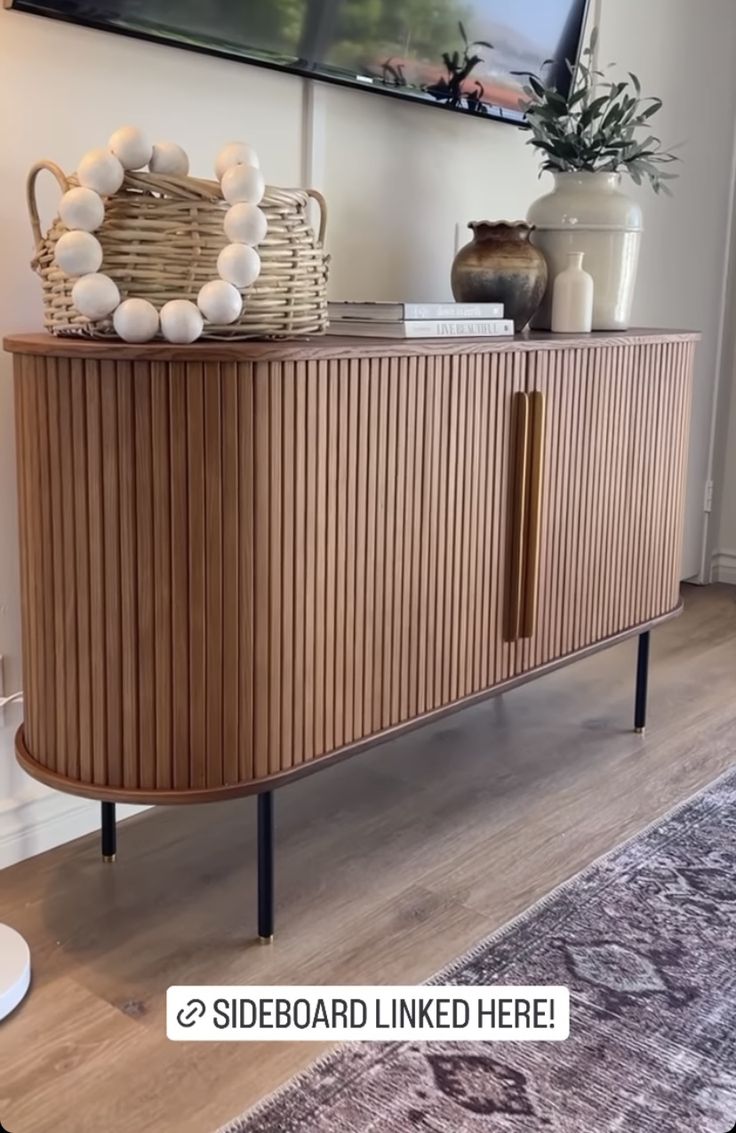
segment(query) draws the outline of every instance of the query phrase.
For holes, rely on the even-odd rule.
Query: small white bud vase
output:
[[[556,276],[553,286],[551,329],[554,333],[589,333],[592,328],[594,293],[594,284],[592,276],[583,269],[584,252],[569,252],[567,268]]]

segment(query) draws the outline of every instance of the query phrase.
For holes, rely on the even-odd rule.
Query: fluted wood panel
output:
[[[678,594],[685,466],[689,418],[689,389],[693,344],[668,342],[597,350],[578,349],[530,355],[526,388],[542,393],[546,411],[542,468],[542,501],[538,611],[535,632],[520,645],[519,671],[527,671],[658,616],[675,606]]]
[[[254,754],[256,775],[274,774],[453,702],[510,674],[511,652],[494,631],[501,612],[503,564],[493,553],[505,530],[511,434],[511,397],[524,381],[518,358],[480,358],[443,361],[392,358],[370,368],[358,359],[332,365],[311,362],[282,367],[269,362],[255,366],[252,380],[255,403],[255,685]]]
[[[394,346],[382,356],[229,359],[44,356],[18,353],[15,363],[21,533],[25,722],[19,748],[25,766],[58,786],[117,797],[197,799],[249,788],[494,687],[676,609],[692,341],[678,340],[552,349],[400,354]],[[503,632],[513,592],[519,597],[518,633]]]

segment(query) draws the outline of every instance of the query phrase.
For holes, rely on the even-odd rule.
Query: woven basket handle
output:
[[[320,213],[320,222],[318,236],[319,243],[323,246],[326,229],[327,219],[327,205],[324,196],[316,190],[307,188],[306,192],[308,197],[315,201],[318,204]]]
[[[43,241],[43,235],[41,227],[35,190],[37,178],[40,172],[47,171],[53,174],[63,194],[70,188],[69,183],[62,169],[51,161],[43,160],[35,164],[31,169],[28,175],[26,189],[28,210],[37,252]]]

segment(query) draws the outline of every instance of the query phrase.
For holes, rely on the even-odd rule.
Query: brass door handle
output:
[[[545,424],[545,400],[542,391],[533,391],[528,395],[530,412],[530,441],[528,463],[528,495],[526,549],[524,567],[524,593],[520,637],[527,638],[532,637],[536,630],[538,598],[543,481],[543,455]]]
[[[507,642],[516,641],[520,634],[524,585],[525,544],[527,523],[527,490],[529,463],[528,456],[530,415],[529,396],[524,392],[516,392],[513,396],[512,406],[513,452],[511,504],[511,531],[509,551],[509,594],[507,608],[507,622],[504,635]]]

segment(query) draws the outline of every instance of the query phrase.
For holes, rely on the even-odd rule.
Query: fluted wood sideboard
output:
[[[15,362],[23,610],[24,716],[16,747],[22,767],[51,786],[104,801],[106,856],[114,856],[114,802],[187,803],[260,792],[262,937],[272,928],[272,788],[392,733],[512,685],[631,634],[640,634],[637,726],[643,729],[648,629],[679,610],[679,570],[694,334],[646,330],[579,337],[540,335],[526,339],[397,341],[340,339],[263,343],[130,346],[26,334],[5,340]]]

